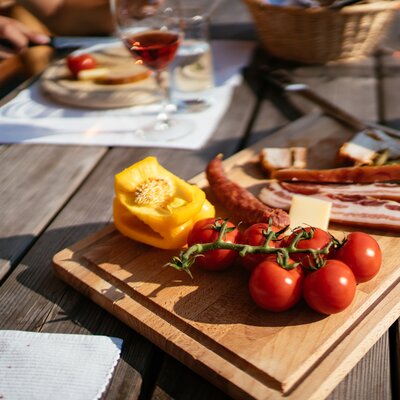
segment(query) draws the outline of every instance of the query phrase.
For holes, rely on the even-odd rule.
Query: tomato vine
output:
[[[165,265],[187,273],[192,277],[191,268],[197,257],[201,257],[204,252],[220,249],[236,251],[242,257],[248,254],[252,254],[256,253],[276,255],[276,261],[283,269],[290,270],[296,268],[300,262],[291,262],[290,257],[291,254],[310,254],[314,261],[313,269],[319,269],[325,264],[325,257],[338,240],[332,238],[325,247],[318,249],[308,248],[304,249],[297,247],[298,243],[302,240],[307,240],[312,239],[314,232],[314,228],[307,229],[301,228],[297,229],[294,240],[286,247],[282,247],[272,246],[270,242],[279,240],[279,236],[289,228],[287,227],[275,233],[271,228],[263,232],[266,239],[264,245],[256,246],[239,243],[229,243],[222,240],[228,231],[227,220],[217,219],[220,221],[218,225],[219,235],[215,241],[207,243],[197,243],[184,250],[177,256],[173,257],[172,261]]]

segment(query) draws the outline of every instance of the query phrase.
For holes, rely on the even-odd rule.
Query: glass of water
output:
[[[195,6],[191,7],[186,5],[181,8],[181,27],[184,39],[181,44],[171,69],[173,87],[174,91],[183,92],[194,92],[203,91],[212,88],[214,84],[213,64],[209,38],[209,14],[200,8]]]

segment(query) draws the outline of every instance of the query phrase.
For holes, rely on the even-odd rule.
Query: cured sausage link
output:
[[[235,219],[249,225],[260,222],[267,222],[271,221],[274,226],[281,228],[288,226],[290,221],[288,213],[280,209],[270,208],[259,200],[243,187],[232,181],[225,174],[222,162],[222,155],[219,155],[209,162],[206,170],[206,174],[211,190],[220,203],[230,212]]]
[[[366,183],[390,181],[396,181],[400,180],[400,165],[395,164],[393,165],[372,166],[350,167],[346,167],[321,170],[316,170],[306,169],[302,170],[296,169],[282,169],[273,172],[271,177],[278,180],[285,181],[317,182],[336,183]]]

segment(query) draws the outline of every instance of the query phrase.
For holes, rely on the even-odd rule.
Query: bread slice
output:
[[[264,172],[269,176],[274,171],[279,169],[290,168],[297,168],[302,169],[306,167],[307,149],[304,147],[292,147],[288,148],[262,148],[259,154],[259,158],[260,164]]]
[[[126,48],[122,44],[115,46],[106,46],[90,53],[95,58],[97,67],[92,69],[84,70],[79,72],[78,77],[78,81],[90,81],[96,84],[105,85],[120,85],[138,82],[146,79],[150,77],[152,73],[149,69],[135,60]]]
[[[352,165],[368,165],[373,164],[375,159],[377,155],[376,151],[363,146],[357,143],[355,143],[351,142],[346,142],[340,147],[338,152],[337,159],[339,164]]]
[[[362,165],[370,165],[384,163],[384,159],[395,160],[400,158],[400,141],[398,137],[394,137],[383,131],[378,129],[366,129],[363,131],[359,132],[352,137],[350,141],[344,143],[340,148],[338,152],[337,159],[339,164]]]
[[[147,79],[151,75],[151,71],[145,67],[132,62],[124,65],[109,65],[105,67],[101,66],[93,69],[83,70],[78,73],[78,79],[87,81],[90,80],[98,84],[111,85],[116,85],[132,83]]]
[[[101,79],[101,78],[110,74],[110,69],[105,67],[97,67],[95,68],[82,70],[78,72],[77,76],[78,80],[83,81],[93,81],[97,79]]]

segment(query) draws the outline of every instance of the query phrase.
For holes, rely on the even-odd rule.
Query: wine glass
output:
[[[191,122],[170,117],[175,107],[171,104],[169,86],[164,78],[165,72],[175,57],[182,38],[179,0],[109,0],[116,33],[135,59],[153,71],[161,99],[161,110],[158,114],[156,120],[151,125],[142,127],[135,132],[141,137],[148,140],[167,141],[178,139],[189,133],[193,127]]]

